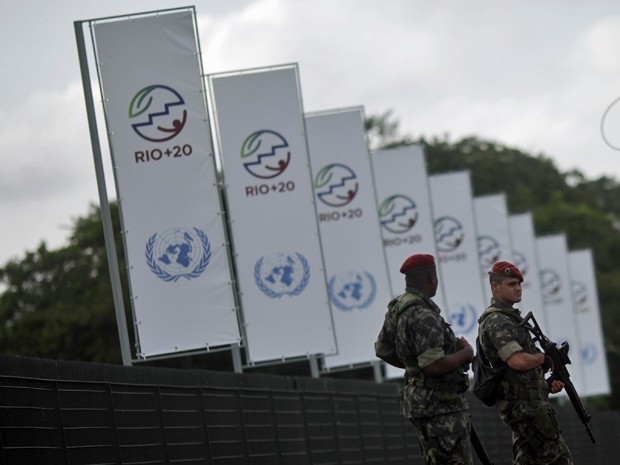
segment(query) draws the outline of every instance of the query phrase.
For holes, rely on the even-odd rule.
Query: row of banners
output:
[[[468,171],[427,176],[423,148],[412,146],[369,153],[366,142],[362,107],[304,115],[297,66],[291,65],[208,76],[209,102],[219,150],[216,159],[198,46],[193,8],[121,19],[93,21],[91,27],[101,86],[124,236],[139,358],[243,344],[250,365],[320,354],[327,370],[375,362],[374,346],[389,300],[404,291],[404,277],[397,271],[405,258],[416,252],[436,255],[441,285],[436,300],[457,334],[475,342],[477,319],[491,298],[487,272],[496,260],[514,261],[525,274],[523,312],[532,311],[550,338],[570,342],[573,380],[580,392],[590,395],[609,392],[591,250],[568,251],[564,234],[536,238],[530,213],[508,215],[504,194],[473,198]],[[389,368],[389,376],[402,376],[402,371]]]

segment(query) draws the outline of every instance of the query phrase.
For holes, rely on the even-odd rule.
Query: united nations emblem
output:
[[[450,323],[457,335],[462,334],[467,334],[474,329],[474,327],[477,322],[477,315],[476,308],[470,303],[458,305],[458,308],[451,309],[450,314]]]
[[[355,308],[364,309],[368,307],[375,299],[377,286],[374,277],[368,272],[363,272],[347,271],[334,276],[329,281],[329,292],[331,299],[335,306],[344,311],[350,311]]]
[[[597,358],[597,349],[594,344],[587,344],[581,348],[580,353],[581,358],[585,365],[592,365]]]
[[[280,298],[284,295],[294,296],[298,295],[304,290],[308,283],[310,278],[310,269],[307,261],[304,256],[299,253],[290,254],[281,252],[277,252],[265,257],[261,257],[255,264],[254,275],[255,281],[260,290],[269,297],[274,298]]]
[[[180,278],[191,279],[200,276],[208,266],[211,258],[211,246],[206,234],[198,228],[188,229],[179,227],[175,227],[160,233],[153,234],[146,243],[145,258],[150,269],[157,277],[167,282],[177,282]]]

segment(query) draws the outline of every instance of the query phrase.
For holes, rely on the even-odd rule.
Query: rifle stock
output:
[[[568,356],[569,346],[567,342],[563,342],[559,348],[556,343],[548,339],[542,332],[532,312],[529,312],[519,325],[525,327],[534,337],[534,342],[538,341],[543,351],[553,361],[553,377],[564,384],[564,388],[579,418],[584,425],[592,443],[596,443],[595,439],[588,423],[591,419],[591,415],[587,411],[580,398],[572,382],[566,365],[571,364],[570,358]],[[527,324],[530,320],[532,324]]]

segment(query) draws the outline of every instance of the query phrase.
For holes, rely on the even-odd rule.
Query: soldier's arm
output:
[[[395,347],[391,337],[390,336],[385,323],[375,343],[375,353],[377,357],[389,364],[398,368],[405,368],[405,366],[399,358],[396,353]]]
[[[469,363],[473,360],[474,354],[473,348],[471,346],[464,338],[461,338],[461,349],[454,353],[446,355],[423,368],[425,373],[432,376],[439,376],[447,373],[461,367],[463,365]]]
[[[532,354],[524,352],[516,352],[508,358],[506,362],[511,369],[518,371],[527,371],[538,367],[544,364],[545,360],[545,357],[543,353]]]
[[[415,353],[420,354],[416,357],[418,365],[427,375],[436,376],[445,374],[456,369],[461,369],[462,365],[470,362],[473,358],[473,348],[462,338],[457,352],[446,354],[443,348],[445,327],[440,315],[429,309],[421,306],[413,313],[409,315],[406,326],[408,338],[403,338],[415,343]]]
[[[395,350],[391,346],[384,344],[379,340],[375,344],[375,350],[376,356],[384,361],[389,364],[398,368],[405,368],[405,366],[396,354]]]
[[[545,358],[543,353],[537,353],[533,354],[527,353],[518,341],[517,327],[513,321],[507,317],[497,313],[489,316],[482,327],[485,334],[485,340],[488,341],[496,348],[498,357],[512,369],[518,371],[527,371],[536,368],[544,363]]]

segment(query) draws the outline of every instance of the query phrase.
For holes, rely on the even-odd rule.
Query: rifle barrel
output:
[[[494,465],[483,446],[481,441],[473,424],[471,424],[470,440],[475,451],[480,461],[484,465]]]

